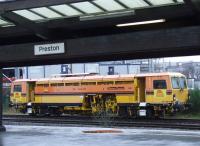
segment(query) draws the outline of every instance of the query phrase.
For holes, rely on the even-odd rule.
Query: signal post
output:
[[[0,68],[0,131],[3,132],[1,131],[6,131],[6,128],[3,126],[2,121],[3,107],[3,79],[2,68]]]

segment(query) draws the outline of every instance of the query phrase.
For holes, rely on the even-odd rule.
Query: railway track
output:
[[[61,126],[67,126],[71,125],[78,126],[84,126],[82,125],[89,126],[94,126],[115,127],[145,127],[164,128],[168,128],[185,129],[200,130],[200,120],[190,119],[136,119],[117,117],[119,118],[103,117],[105,118],[100,117],[82,116],[64,116],[58,117],[54,116],[50,117],[32,117],[25,115],[4,115],[3,118],[3,123],[6,124],[18,124],[23,125],[27,124],[32,125],[47,125],[52,126],[50,125]]]

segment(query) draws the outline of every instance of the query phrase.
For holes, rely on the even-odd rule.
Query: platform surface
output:
[[[109,146],[142,146],[146,145],[151,146],[160,146],[160,145],[164,146],[168,145],[173,146],[171,145],[180,146],[195,146],[200,145],[200,131],[178,130],[165,129],[135,128],[129,129],[131,128],[115,129],[114,130],[118,130],[123,131],[119,133],[85,133],[82,131],[95,130],[113,130],[113,128],[79,127],[55,127],[49,126],[51,127],[45,126],[20,126],[6,125],[6,132],[0,133],[0,146],[49,146]]]

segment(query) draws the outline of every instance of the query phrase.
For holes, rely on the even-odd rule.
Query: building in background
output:
[[[199,88],[200,90],[200,62],[174,62],[166,61],[162,58],[163,59],[157,58],[159,59],[143,59],[133,60],[115,61],[111,61],[95,63],[64,64],[58,65],[35,66],[34,66],[18,68],[7,68],[3,70],[3,72],[6,76],[10,77],[21,78],[27,78],[31,79],[40,78],[46,78],[51,77],[56,74],[67,74],[88,73],[96,73],[102,75],[106,75],[127,74],[148,73],[151,72],[178,72],[182,73],[187,76],[189,88],[193,89],[195,88]]]
[[[38,78],[45,78],[50,77],[56,74],[67,74],[86,73],[96,73],[101,75],[105,75],[124,74],[136,74],[142,72],[150,72],[151,67],[149,67],[149,59],[142,59],[144,60],[122,61],[112,61],[108,62],[92,63],[69,64],[54,65],[38,66],[23,67],[23,78],[27,78],[31,79]]]

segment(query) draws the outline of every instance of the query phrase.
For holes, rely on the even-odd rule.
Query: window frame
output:
[[[167,81],[164,79],[160,80],[162,79],[157,79],[153,80],[153,88],[154,90],[161,89],[167,89]],[[155,88],[155,83],[156,81],[161,83],[158,84],[163,83],[161,84],[165,83],[166,84],[162,85],[162,88],[157,88],[159,87]]]
[[[187,85],[186,78],[184,77],[179,77],[179,85],[181,89],[187,89]],[[181,86],[181,79],[183,79],[183,81],[184,87]]]
[[[22,92],[22,85],[14,85],[13,90],[13,92]],[[21,88],[18,88],[19,87]],[[17,89],[17,90],[16,91],[16,89]],[[19,91],[19,89],[20,89],[20,90]]]
[[[171,84],[173,89],[180,89],[180,81],[179,77],[171,77]],[[176,78],[178,82],[178,87],[174,87],[173,80],[175,78]]]

